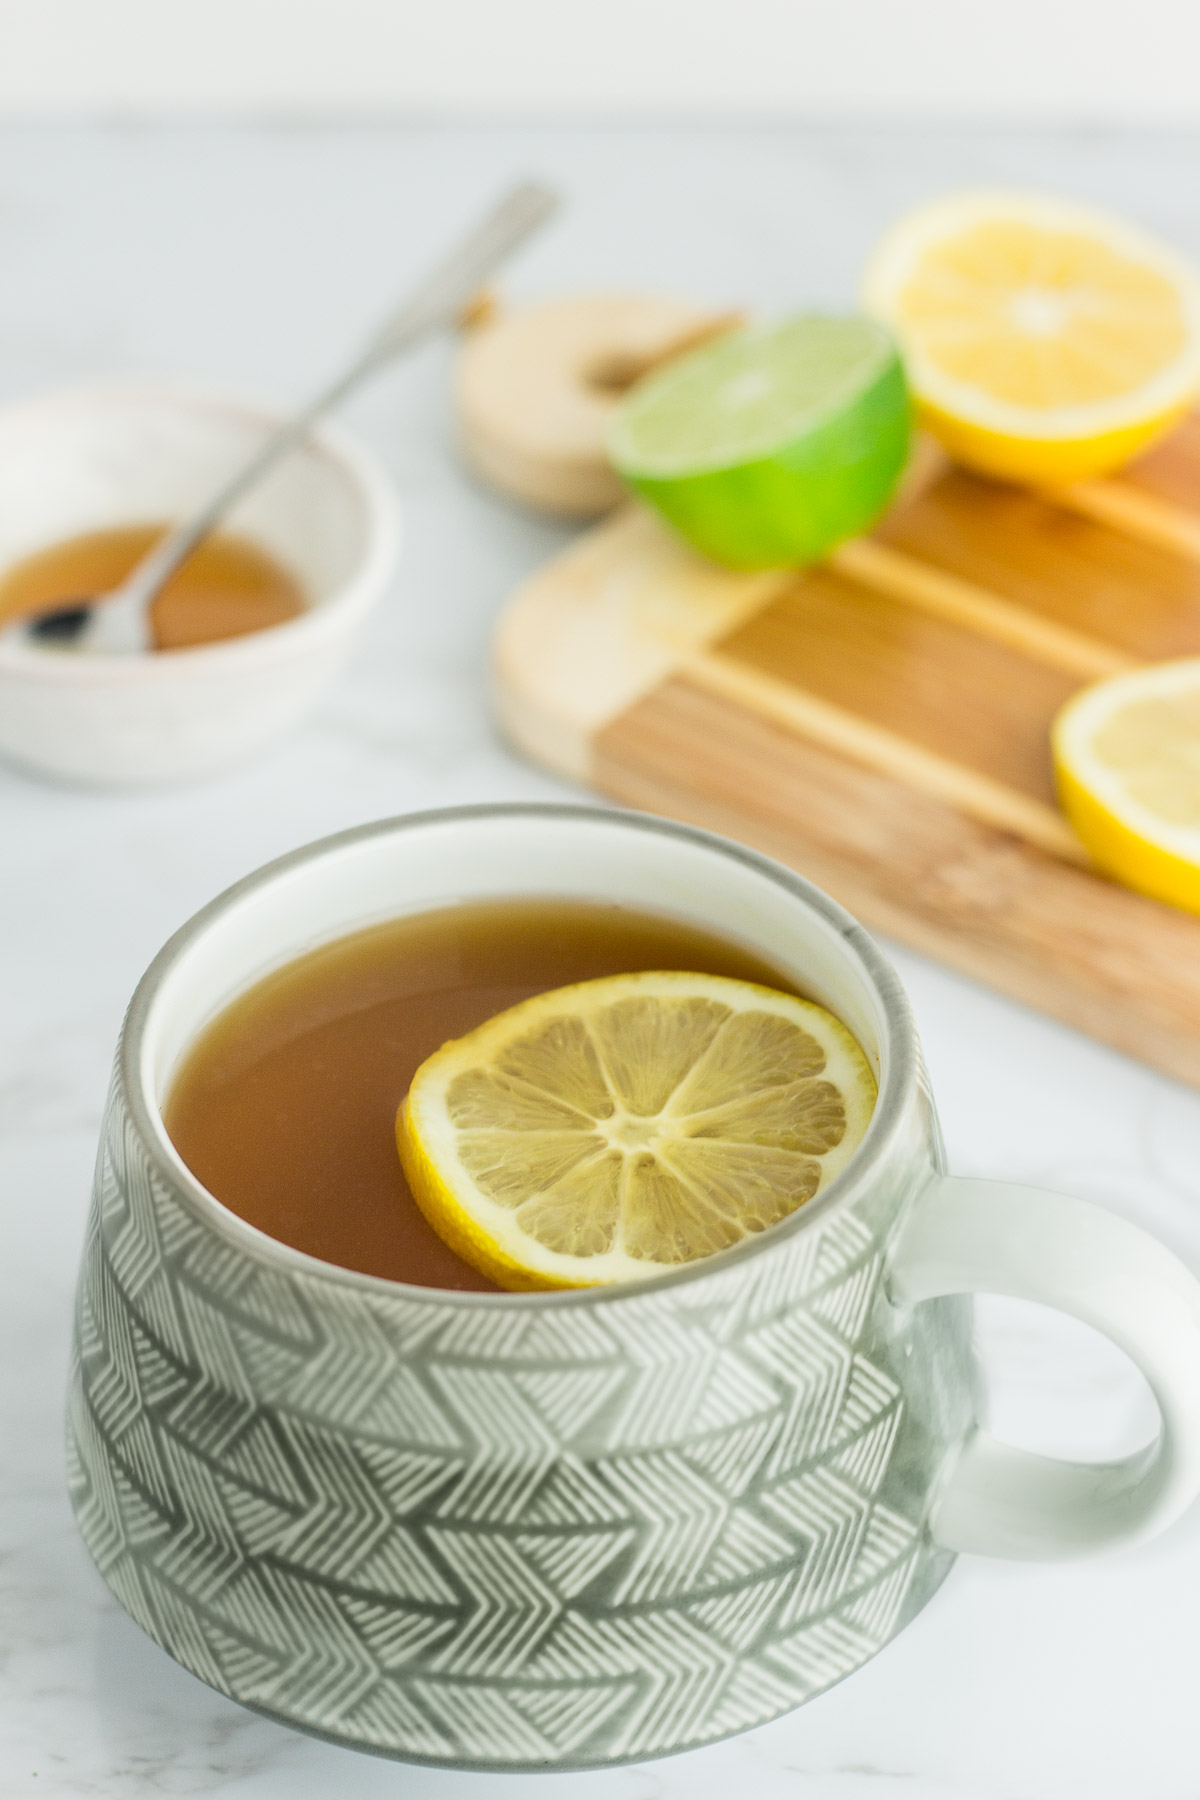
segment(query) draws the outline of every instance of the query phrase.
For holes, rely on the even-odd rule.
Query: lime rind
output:
[[[629,476],[630,485],[698,550],[729,567],[749,569],[803,565],[818,560],[840,542],[870,528],[891,499],[908,458],[912,425],[907,392],[898,360],[892,363],[874,389],[849,412],[836,416],[805,439],[790,444],[779,454],[731,469],[707,472],[674,482]]]
[[[811,315],[775,326],[751,329],[690,354],[635,389],[619,411],[610,438],[611,457],[625,481],[697,549],[720,564],[743,569],[796,566],[818,560],[839,542],[867,530],[887,505],[908,460],[913,410],[899,353],[891,336],[872,320]],[[744,404],[721,408],[719,396],[740,384]],[[750,392],[751,377],[759,378],[759,392]]]
[[[894,339],[882,325],[865,318],[813,314],[772,325],[744,328],[681,357],[637,385],[618,411],[610,431],[609,450],[614,465],[626,478],[662,480],[730,469],[776,456],[819,430],[870,391],[897,356]]]

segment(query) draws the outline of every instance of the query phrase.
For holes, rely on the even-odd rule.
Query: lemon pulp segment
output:
[[[418,1070],[397,1120],[398,1148],[413,1195],[432,1225],[466,1261],[510,1288],[586,1286],[647,1277],[712,1254],[778,1222],[813,1196],[844,1167],[865,1134],[875,1099],[875,1082],[859,1045],[833,1014],[797,997],[729,978],[667,971],[607,977],[535,996],[437,1051]]]

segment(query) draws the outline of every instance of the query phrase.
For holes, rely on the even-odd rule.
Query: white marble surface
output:
[[[90,1568],[62,1492],[61,1412],[73,1281],[109,1059],[122,1008],[144,964],[179,921],[235,877],[290,846],[358,821],[429,804],[561,793],[497,742],[485,713],[486,628],[507,589],[566,535],[512,511],[465,480],[455,464],[446,404],[446,353],[435,350],[380,383],[351,416],[388,464],[404,497],[409,538],[400,579],[354,668],[308,728],[276,752],[220,781],[152,796],[80,794],[0,771],[0,1792],[7,1797],[230,1795],[242,1800],[307,1800],[338,1793],[431,1800],[516,1797],[530,1781],[402,1768],[317,1744],[241,1711],[178,1669],[125,1619]],[[1194,140],[1173,137],[762,131],[228,128],[0,129],[0,398],[109,369],[181,370],[227,377],[284,397],[301,392],[384,303],[422,256],[508,174],[539,169],[565,186],[572,211],[524,260],[513,288],[532,295],[580,284],[641,284],[765,306],[846,297],[871,236],[894,207],[951,181],[1047,184],[1125,209],[1200,253]],[[734,1791],[766,1800],[1194,1800],[1199,1788],[1200,1519],[1191,1516],[1151,1547],[1078,1566],[1029,1568],[966,1560],[903,1639],[842,1687],[779,1723],[704,1753],[605,1774],[540,1778],[544,1800],[713,1800]],[[922,1028],[954,1166],[1059,1185],[1112,1206],[1160,1233],[1200,1270],[1200,1097],[907,953],[896,952]],[[1144,1437],[1152,1417],[1138,1378],[1100,1340],[1029,1309],[994,1305],[981,1320],[998,1428],[1034,1447],[1097,1455]]]

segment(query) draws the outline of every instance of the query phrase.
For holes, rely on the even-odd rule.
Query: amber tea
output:
[[[228,1208],[272,1236],[321,1259],[368,1273],[426,1286],[483,1291],[493,1285],[461,1261],[427,1224],[407,1189],[396,1152],[394,1117],[418,1066],[440,1045],[533,994],[603,975],[675,968],[796,989],[779,971],[742,947],[681,921],[607,904],[533,899],[469,904],[408,916],[346,937],[306,955],[266,978],[230,1004],[193,1045],[172,1087],[164,1113],[168,1133],[189,1169]]]

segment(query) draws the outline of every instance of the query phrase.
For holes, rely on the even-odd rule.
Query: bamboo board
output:
[[[497,707],[510,737],[533,758],[628,805],[704,825],[765,850],[812,878],[868,924],[1196,1086],[1200,1086],[1200,921],[1113,885],[1094,870],[1055,805],[1047,733],[1057,706],[1082,683],[1144,661],[1200,653],[1200,415],[1118,480],[1085,484],[1053,499],[989,484],[932,457],[879,528],[810,571],[740,575],[701,561],[639,508],[627,507],[586,533],[511,598],[494,640]]]

